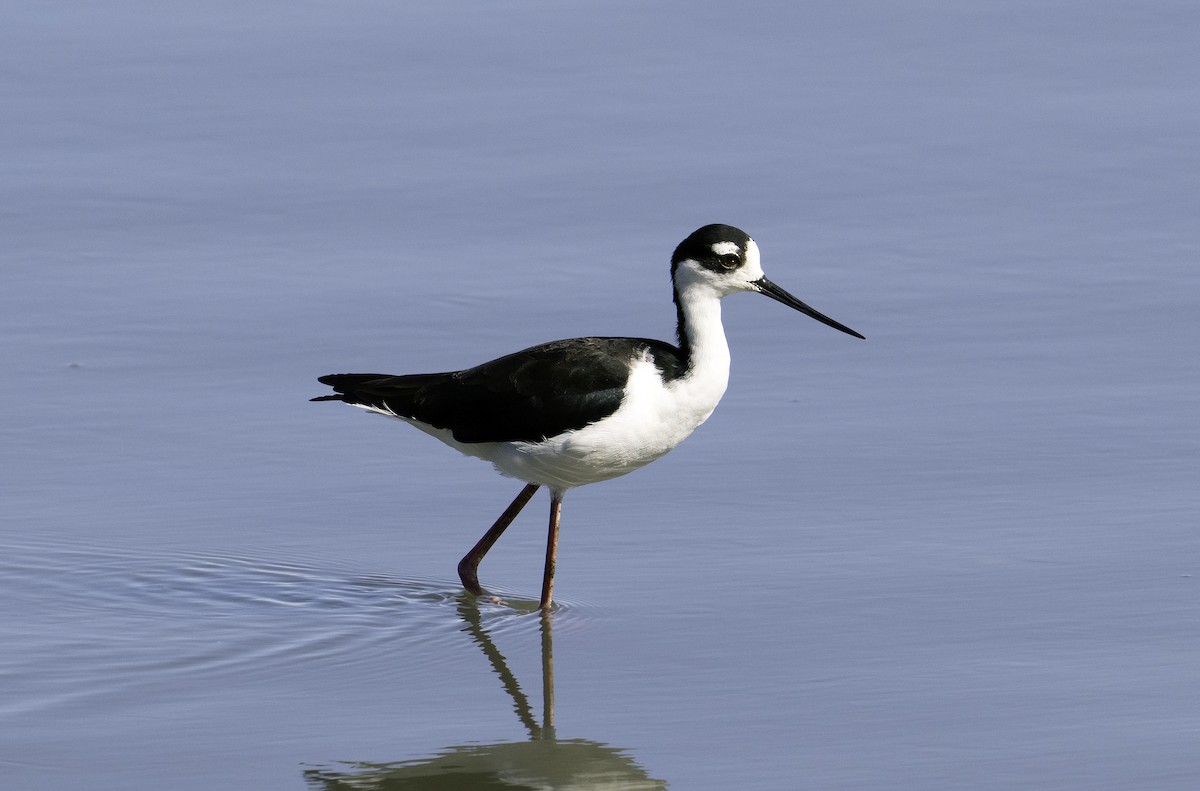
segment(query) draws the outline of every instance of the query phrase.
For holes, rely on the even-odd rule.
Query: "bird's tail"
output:
[[[342,401],[348,403],[354,403],[356,399],[351,394],[365,385],[382,380],[394,378],[384,374],[332,374],[319,377],[318,381],[331,387],[338,392],[312,398],[311,401]]]

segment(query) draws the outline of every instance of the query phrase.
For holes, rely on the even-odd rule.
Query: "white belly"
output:
[[[622,405],[610,416],[593,424],[536,442],[462,443],[454,440],[449,430],[433,428],[415,421],[407,421],[463,453],[489,461],[504,475],[561,491],[587,484],[612,479],[636,470],[663,456],[687,438],[714,410],[727,385],[728,367],[722,376],[703,378],[691,375],[664,384],[659,371],[649,360],[639,360],[633,366]]]
[[[683,441],[710,416],[725,390],[728,376],[699,388],[700,383],[688,377],[664,384],[657,368],[648,361],[639,361],[633,367],[622,404],[612,415],[594,424],[537,442],[497,443],[494,452],[486,456],[502,474],[562,490],[618,477],[638,469],[663,456]]]

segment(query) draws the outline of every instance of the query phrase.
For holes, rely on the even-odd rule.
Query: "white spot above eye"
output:
[[[714,243],[711,248],[715,254],[719,256],[732,254],[737,255],[741,253],[741,248],[734,242],[725,241],[723,242]]]
[[[755,241],[751,239],[747,242],[746,262],[743,268],[746,277],[752,280],[758,279],[764,275],[761,265],[760,251]]]

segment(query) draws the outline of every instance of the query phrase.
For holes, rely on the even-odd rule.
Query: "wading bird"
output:
[[[463,453],[489,461],[504,475],[527,482],[525,487],[457,566],[464,587],[476,596],[483,593],[476,574],[481,560],[541,485],[550,488],[551,504],[540,609],[551,607],[562,499],[568,489],[625,475],[663,456],[687,438],[714,410],[728,386],[730,354],[721,320],[720,299],[738,292],[760,293],[858,339],[864,336],[815,310],[764,277],[758,246],[745,232],[727,225],[715,224],[698,229],[675,248],[671,263],[678,345],[650,339],[619,337],[574,338],[542,344],[460,371],[412,375],[334,374],[318,378],[336,392],[313,401],[339,401],[409,423]]]

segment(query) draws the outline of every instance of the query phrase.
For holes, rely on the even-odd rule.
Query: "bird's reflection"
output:
[[[608,791],[644,791],[667,788],[664,781],[652,779],[620,749],[584,739],[557,739],[554,722],[554,687],[552,618],[541,612],[542,714],[540,725],[527,698],[498,648],[484,628],[477,598],[465,593],[458,601],[458,610],[468,633],[484,653],[513,702],[515,712],[530,736],[527,741],[491,744],[473,744],[447,748],[426,759],[393,763],[357,763],[307,770],[304,775],[311,788],[332,791],[396,791],[421,789],[427,791],[525,789],[604,789]]]

